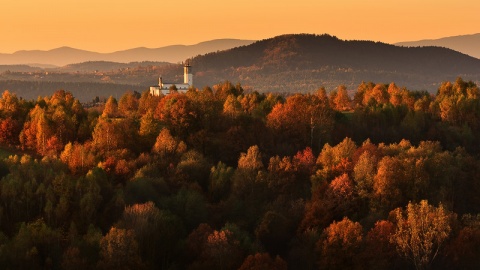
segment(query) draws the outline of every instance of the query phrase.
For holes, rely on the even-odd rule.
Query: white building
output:
[[[151,86],[150,89],[150,94],[156,96],[160,96],[160,94],[167,95],[170,93],[170,87],[174,85],[176,86],[178,92],[181,93],[186,93],[188,90],[193,84],[193,80],[192,69],[189,62],[187,61],[184,66],[184,83],[164,83],[161,76],[159,79],[159,83],[158,86]]]

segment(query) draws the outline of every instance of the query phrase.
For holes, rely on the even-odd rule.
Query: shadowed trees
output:
[[[436,95],[408,90],[393,84],[361,83],[351,103],[346,88],[340,87],[328,96],[323,88],[311,94],[263,94],[226,82],[200,90],[192,88],[185,94],[175,93],[157,97],[127,93],[115,104],[113,97],[103,106],[85,108],[69,92],[57,91],[52,96],[26,102],[5,91],[0,100],[0,264],[6,268],[53,269],[135,268],[144,269],[255,269],[261,268],[288,269],[404,269],[410,267],[444,269],[476,269],[480,244],[478,214],[480,210],[480,166],[475,138],[479,136],[478,119],[478,87],[473,83],[460,80],[443,83]]]

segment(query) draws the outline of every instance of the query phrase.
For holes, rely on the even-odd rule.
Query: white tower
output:
[[[193,80],[192,69],[190,65],[189,61],[186,61],[184,67],[184,83],[190,85],[188,86],[192,86],[193,84]]]

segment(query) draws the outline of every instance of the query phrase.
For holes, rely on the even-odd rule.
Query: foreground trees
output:
[[[480,264],[477,254],[480,246],[480,198],[480,149],[474,138],[480,137],[478,89],[474,83],[460,80],[442,84],[437,95],[410,91],[392,84],[361,83],[352,101],[343,86],[328,95],[323,88],[311,94],[278,95],[244,91],[243,87],[226,82],[214,87],[157,97],[128,93],[117,101],[111,97],[105,106],[86,109],[68,92],[62,91],[36,101],[24,101],[5,91],[0,100],[0,263],[4,268],[55,269],[137,268],[142,269],[346,269],[426,269],[477,269]]]
[[[432,262],[437,256],[440,249],[449,236],[452,229],[450,224],[452,216],[447,212],[441,204],[438,207],[430,206],[426,200],[422,200],[420,203],[416,204],[409,203],[405,211],[397,209],[392,212],[393,217],[396,223],[396,227],[395,232],[392,236],[390,241],[395,244],[400,254],[411,260],[414,264],[416,269],[425,269],[429,268]]]

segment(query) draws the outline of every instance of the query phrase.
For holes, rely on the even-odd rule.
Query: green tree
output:
[[[176,169],[177,174],[177,178],[187,182],[188,183],[198,183],[203,189],[203,190],[207,191],[211,165],[203,155],[198,152],[194,150],[190,150],[182,154],[182,155]]]
[[[59,262],[61,257],[61,250],[59,245],[61,237],[59,232],[46,225],[42,218],[27,224],[21,223],[18,233],[14,238],[11,252],[15,256],[12,258],[13,268],[20,269],[47,269],[56,267],[55,263]]]
[[[216,202],[229,196],[230,189],[234,172],[234,169],[221,162],[219,162],[216,166],[212,167],[210,171],[209,184],[208,193],[211,201]]]

